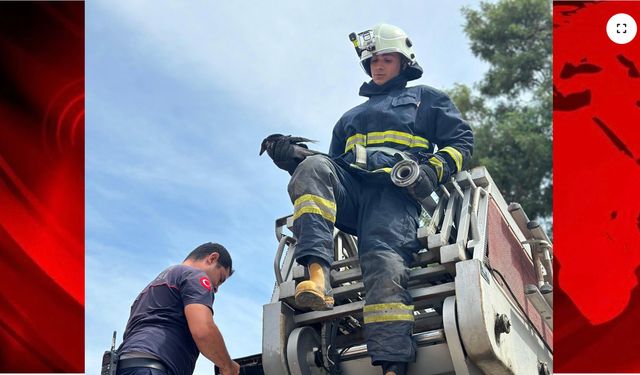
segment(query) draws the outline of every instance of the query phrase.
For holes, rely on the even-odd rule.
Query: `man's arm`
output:
[[[336,124],[332,132],[332,137],[331,141],[328,155],[332,158],[338,157],[345,152],[346,142],[344,138],[342,126],[342,117]]]
[[[416,125],[425,126],[430,129],[430,135],[428,139],[438,145],[438,151],[428,160],[428,164],[436,171],[439,184],[448,181],[449,177],[462,170],[467,161],[471,158],[474,142],[472,129],[467,122],[463,119],[461,114],[449,97],[444,93],[434,89],[428,89],[423,92],[422,99],[423,104],[420,109],[427,112],[426,123]]]
[[[231,360],[222,336],[218,328],[213,319],[213,315],[211,309],[207,306],[195,303],[186,305],[184,309],[190,332],[200,352],[207,358],[216,364],[224,375],[228,374],[237,375],[239,372],[239,365],[235,362]]]

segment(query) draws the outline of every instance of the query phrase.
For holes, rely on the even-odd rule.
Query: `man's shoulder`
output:
[[[448,97],[448,95],[443,91],[434,87],[426,85],[417,85],[415,86],[408,87],[404,90],[410,90],[415,92],[421,95],[421,96],[440,97]]]
[[[364,102],[359,104],[346,111],[342,116],[342,118],[349,117],[362,111],[368,106],[368,101],[366,101]]]
[[[196,268],[186,265],[182,264],[178,264],[169,267],[159,274],[156,280],[177,281],[185,278],[207,276],[204,272]]]

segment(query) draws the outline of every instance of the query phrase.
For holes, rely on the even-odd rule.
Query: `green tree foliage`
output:
[[[552,164],[551,155],[552,127],[551,112],[552,108],[551,81],[552,34],[551,3],[546,0],[500,0],[494,3],[482,2],[479,10],[464,7],[461,12],[465,18],[464,30],[470,40],[471,49],[475,56],[488,63],[490,67],[482,80],[471,87],[457,84],[448,92],[463,114],[474,125],[475,147],[471,166],[483,165],[487,167],[508,202],[520,202],[530,217],[550,217],[552,210]]]

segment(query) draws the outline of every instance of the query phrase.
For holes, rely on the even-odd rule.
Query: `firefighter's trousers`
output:
[[[423,247],[417,239],[419,207],[406,192],[392,184],[368,183],[366,175],[359,175],[323,155],[315,155],[307,158],[296,168],[288,187],[289,194],[294,206],[293,232],[297,239],[295,254],[298,263],[306,265],[310,257],[318,257],[328,264],[334,261],[333,236],[334,225],[340,229],[358,236],[359,259],[365,288],[365,305],[363,312],[368,351],[375,366],[383,361],[402,362],[413,362],[415,355],[415,345],[411,336],[414,323],[412,300],[407,288],[409,272],[408,266],[413,254]]]

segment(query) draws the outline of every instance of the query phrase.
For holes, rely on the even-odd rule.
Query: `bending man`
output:
[[[192,251],[181,264],[172,266],[163,271],[148,285],[142,291],[133,303],[121,346],[118,350],[120,354],[117,375],[189,375],[193,373],[196,361],[200,353],[216,364],[224,375],[238,375],[240,366],[230,358],[222,336],[213,319],[213,310],[214,294],[225,280],[233,274],[232,261],[228,251],[221,245],[213,243],[205,243]]]

